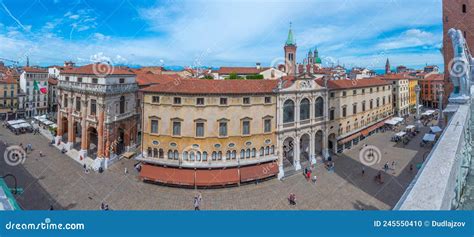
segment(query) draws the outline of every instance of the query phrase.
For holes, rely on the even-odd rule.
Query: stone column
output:
[[[300,138],[298,137],[297,136],[294,140],[294,164],[295,170],[299,170],[301,169],[300,158]]]
[[[61,141],[63,134],[64,131],[61,113],[58,107],[57,116],[57,131],[55,139],[55,144],[57,144]]]
[[[99,158],[103,158],[104,156],[104,107],[103,105],[99,105],[98,127],[98,140],[97,157]]]
[[[438,104],[439,109],[438,118],[438,126],[441,127],[443,126],[443,95],[444,91],[442,88],[438,91],[439,95]]]
[[[74,142],[74,122],[72,114],[73,112],[73,99],[71,94],[71,97],[68,97],[68,108],[67,106],[68,116],[67,120],[68,122],[68,141],[66,145],[65,146],[66,149],[71,149]]]
[[[87,130],[87,126],[86,122],[87,116],[87,102],[85,98],[84,98],[82,99],[81,100],[81,149],[79,152],[79,154],[80,158],[85,159],[87,156],[88,143],[87,138],[88,137]]]
[[[315,134],[311,133],[310,132],[309,147],[310,151],[309,152],[309,156],[310,162],[312,165],[316,163],[316,159],[315,146]]]
[[[328,140],[328,136],[327,131],[324,131],[322,135],[322,154],[325,160],[327,160],[329,157]]]
[[[110,142],[110,129],[107,125],[106,127],[105,138],[106,139],[105,152],[105,158],[110,158],[110,149],[111,151]]]

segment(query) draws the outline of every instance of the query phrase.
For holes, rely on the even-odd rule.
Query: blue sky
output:
[[[0,0],[0,57],[24,62],[27,54],[32,64],[43,65],[61,64],[66,60],[72,60],[83,65],[99,58],[109,58],[113,63],[128,64],[153,65],[212,66],[235,65],[251,66],[258,62],[267,65],[278,63],[283,55],[283,47],[291,21],[298,48],[297,56],[300,62],[309,49],[317,47],[326,66],[338,62],[347,66],[360,66],[382,69],[388,56],[393,66],[401,64],[418,68],[428,63],[442,65],[443,61],[440,50],[442,43],[441,0],[376,0],[252,1],[248,0],[234,1],[186,1],[166,0],[162,1],[102,0]]]

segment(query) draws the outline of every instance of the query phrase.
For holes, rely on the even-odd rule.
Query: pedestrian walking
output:
[[[363,165],[361,175],[364,176],[365,172],[365,167]]]
[[[128,170],[126,166],[124,169],[124,174],[127,175],[128,174]]]
[[[200,203],[201,197],[202,199],[200,192],[198,195],[197,193],[194,197],[193,203],[194,207],[195,212],[196,211],[199,211],[200,209]]]
[[[387,172],[389,168],[389,167],[388,163],[385,163],[384,167],[384,171]]]
[[[39,151],[39,156],[42,157],[43,157],[42,151]]]
[[[311,173],[312,173],[311,169],[308,169],[306,177],[309,182],[311,179]]]
[[[413,171],[413,164],[410,164],[410,168],[409,166],[410,171]]]
[[[290,205],[296,205],[296,195],[294,193],[290,193],[288,199]]]

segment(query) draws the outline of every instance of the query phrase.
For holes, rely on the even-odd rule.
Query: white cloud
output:
[[[31,59],[36,58],[39,63],[54,63],[68,59],[88,59],[99,52],[105,55],[120,55],[130,63],[147,65],[159,63],[188,65],[198,63],[202,65],[249,65],[259,62],[268,66],[274,59],[283,56],[283,44],[286,39],[289,21],[293,21],[293,28],[298,47],[298,59],[307,52],[308,48],[317,46],[322,57],[338,59],[347,64],[354,63],[362,66],[372,63],[373,55],[377,55],[383,48],[396,49],[408,46],[425,46],[432,49],[439,45],[440,35],[421,29],[441,25],[441,3],[434,3],[430,0],[412,1],[405,0],[391,1],[362,0],[358,1],[279,1],[275,2],[233,1],[176,1],[165,5],[139,9],[140,19],[147,23],[147,37],[133,38],[119,38],[97,32],[92,34],[85,40],[75,37],[77,32],[81,32],[82,36],[97,28],[98,14],[91,9],[82,9],[65,13],[61,22],[49,21],[43,28],[44,32],[36,37],[23,37],[19,35],[7,46],[0,44],[0,51],[18,55],[19,48],[14,48],[20,44],[33,49]],[[71,34],[68,40],[55,35],[55,30],[65,26],[71,27],[63,30]],[[432,53],[424,54],[428,63],[442,62],[441,56]],[[386,32],[399,29],[408,29],[400,35],[387,37]],[[400,61],[403,57],[410,62],[412,54],[394,54]],[[3,32],[0,26],[0,40]],[[113,61],[116,56],[110,56]],[[384,61],[377,66],[383,66]],[[90,38],[95,39],[91,44]],[[118,31],[122,29],[111,29]]]
[[[409,29],[401,34],[400,36],[389,38],[385,40],[377,45],[378,48],[390,50],[391,49],[398,49],[412,47],[425,46],[438,46],[442,40],[442,35],[434,35],[433,33],[420,30],[421,29]]]
[[[93,36],[95,39],[100,40],[108,40],[112,37],[108,36],[107,36],[101,33],[94,33]]]

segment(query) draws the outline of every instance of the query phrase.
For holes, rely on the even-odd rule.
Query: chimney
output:
[[[71,61],[65,61],[64,64],[65,67],[74,67],[75,65],[75,63]]]
[[[259,62],[256,63],[256,68],[259,69],[261,69],[261,63]]]

